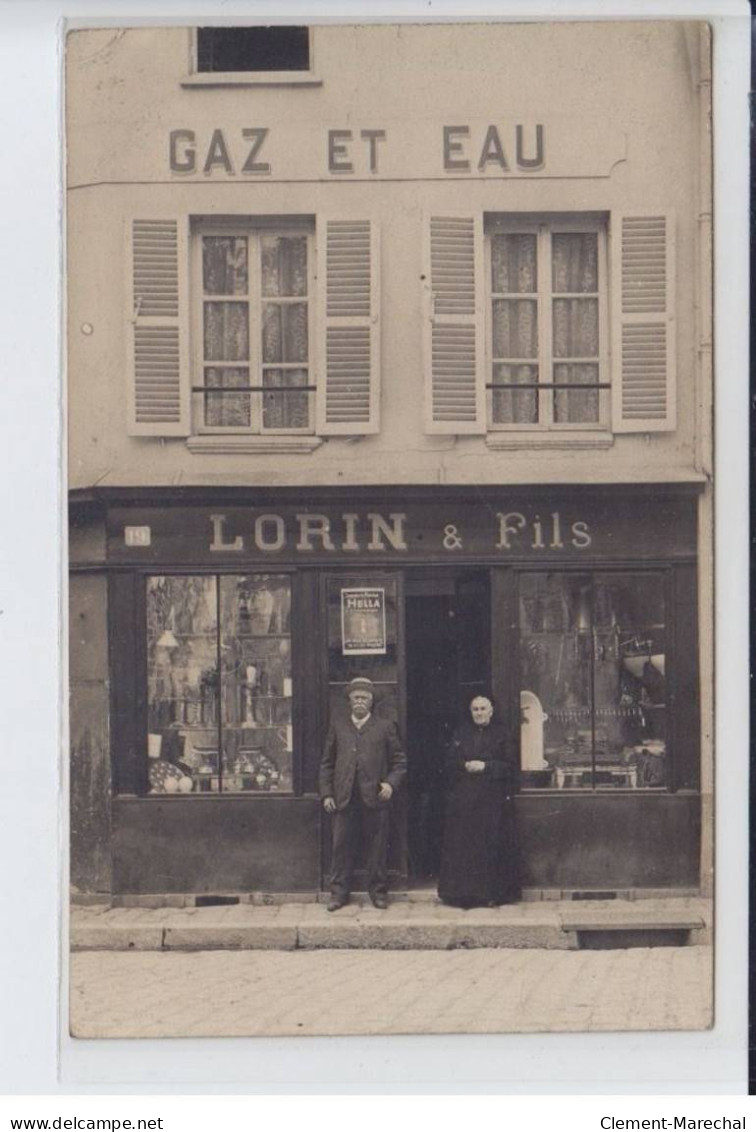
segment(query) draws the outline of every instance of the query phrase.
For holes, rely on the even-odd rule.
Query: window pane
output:
[[[203,237],[203,282],[204,292],[208,294],[243,295],[247,293],[248,287],[247,243],[246,237],[224,236]]]
[[[502,234],[493,236],[491,242],[492,268],[492,290],[497,293],[533,293],[537,291],[537,247],[535,234]]]
[[[265,369],[263,373],[263,384],[266,388],[263,398],[263,427],[267,429],[305,429],[309,427],[309,392],[300,393],[284,393],[268,392],[267,388],[292,388],[308,384],[308,371],[303,369],[291,370]]]
[[[251,422],[250,394],[218,394],[206,393],[204,397],[205,415],[205,425],[212,427],[249,427]],[[243,388],[249,386],[249,372],[248,368],[232,367],[207,367],[204,372],[205,376],[205,386],[209,388]]]
[[[233,361],[249,359],[249,332],[248,328],[249,306],[247,302],[205,302],[204,307],[204,358],[208,361]]]
[[[554,418],[557,423],[599,423],[599,390],[555,390],[554,395]],[[580,386],[590,386],[597,384],[599,375],[598,366],[594,364],[561,363],[554,366],[554,382]]]
[[[586,575],[539,574],[522,576],[520,583],[521,759],[525,785],[567,788],[590,788],[592,784],[592,690],[591,578]]]
[[[265,303],[263,307],[263,363],[290,362],[308,362],[308,308],[306,303],[284,304]]]
[[[292,790],[292,723],[291,596],[290,581],[285,575],[221,576],[220,581],[221,656],[222,662],[223,792],[286,792]]]
[[[492,415],[493,423],[536,423],[538,419],[538,392],[535,388],[516,391],[509,388],[492,389]],[[493,383],[505,386],[530,385],[536,384],[538,380],[538,367],[530,365],[495,364],[493,368]]]
[[[309,66],[309,28],[301,26],[262,26],[258,27],[210,27],[197,29],[197,68],[199,72],[223,72],[307,70]]]
[[[608,764],[625,768],[625,784],[640,788],[667,786],[666,701],[666,640],[663,574],[609,574],[596,576],[594,589],[595,657],[594,675],[598,768],[605,772],[597,778],[597,786],[616,786],[622,777],[615,769],[609,776]]]
[[[637,573],[605,574],[597,576],[594,615],[596,626],[603,629],[621,623],[626,631],[634,633],[642,626],[649,626],[663,630],[665,622],[664,574],[657,573]]]
[[[538,350],[538,333],[537,302],[533,300],[517,300],[499,299],[493,301],[493,358],[537,358]]]
[[[148,712],[148,736],[147,745],[150,792],[155,793],[217,791],[218,743],[217,597],[215,578],[200,576],[155,576],[147,579],[146,589]]]
[[[393,577],[369,575],[333,578],[328,579],[328,643],[329,683],[345,687],[350,680],[362,674],[375,682],[397,685],[397,634],[398,630],[397,583]],[[383,589],[385,608],[386,653],[351,654],[343,639],[342,624],[342,589],[361,589]]]
[[[552,237],[552,291],[560,293],[598,292],[598,237],[596,233],[554,233]]]
[[[554,299],[553,304],[553,353],[556,358],[581,357],[594,357],[598,355],[599,344],[598,333],[598,299]]]
[[[373,711],[377,716],[398,722],[399,704],[397,655],[398,617],[398,586],[396,577],[377,574],[329,577],[327,587],[327,619],[329,719],[348,717],[350,708],[346,692],[349,681],[358,676],[368,676],[375,684],[375,696]],[[384,635],[384,626],[380,616],[367,614],[365,624],[357,613],[355,621],[349,621],[348,605],[351,598],[358,597],[360,590],[381,593],[385,615],[385,652],[350,654],[349,634],[379,641]],[[348,609],[343,618],[342,609]],[[344,590],[352,592],[344,596]]]
[[[305,296],[307,292],[307,239],[306,235],[290,236],[264,235],[261,240],[262,292],[265,297]]]

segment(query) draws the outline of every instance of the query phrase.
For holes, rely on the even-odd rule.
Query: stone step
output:
[[[73,950],[164,951],[336,949],[445,950],[457,948],[508,948],[575,949],[582,947],[623,947],[639,946],[709,942],[710,904],[702,899],[679,900],[619,901],[593,902],[591,908],[576,912],[574,903],[567,901],[518,904],[504,907],[463,910],[430,903],[392,902],[386,911],[375,910],[368,902],[354,901],[333,914],[317,903],[270,906],[250,905],[171,908],[84,907],[72,909],[69,940]]]

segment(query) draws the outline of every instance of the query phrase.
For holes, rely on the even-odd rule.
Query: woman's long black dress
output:
[[[487,726],[478,726],[471,721],[464,724],[455,732],[447,756],[447,790],[438,894],[445,903],[466,907],[515,902],[520,896],[518,853],[513,796],[517,770],[509,753],[506,731],[503,726],[492,720]],[[464,763],[470,759],[485,762],[485,770],[478,773],[467,772]]]

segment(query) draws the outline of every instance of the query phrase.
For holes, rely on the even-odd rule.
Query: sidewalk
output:
[[[711,943],[712,903],[699,897],[634,900],[535,901],[497,908],[453,909],[433,900],[418,902],[394,900],[386,911],[378,911],[367,901],[358,899],[333,914],[320,903],[287,903],[269,906],[249,903],[206,907],[112,907],[106,903],[71,908],[70,941],[72,951],[157,951],[366,949],[387,950],[449,950],[459,948],[492,948],[565,950],[668,946]]]

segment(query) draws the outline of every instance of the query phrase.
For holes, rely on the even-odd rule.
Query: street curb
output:
[[[354,903],[333,915],[313,904],[285,905],[268,909],[247,905],[245,909],[125,909],[82,909],[72,915],[70,929],[71,951],[157,951],[166,952],[224,950],[441,950],[487,948],[514,949],[570,950],[593,946],[610,947],[615,936],[619,947],[645,945],[627,942],[628,935],[685,932],[687,946],[711,942],[710,910],[702,904],[688,908],[595,906],[579,908],[552,903],[494,909],[478,909],[465,912],[448,908],[392,903],[387,913],[378,913],[370,907]],[[590,934],[602,938],[589,941]]]
[[[167,927],[164,931],[162,950],[172,951],[239,950],[294,950],[297,946],[297,926],[259,925],[238,925],[219,928],[202,925],[183,925],[178,927]]]

